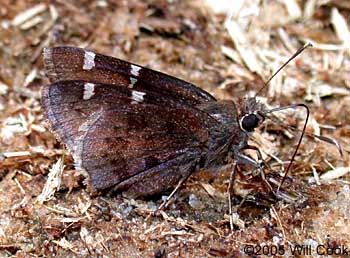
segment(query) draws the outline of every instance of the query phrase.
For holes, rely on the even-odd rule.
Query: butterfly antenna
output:
[[[307,48],[310,47],[312,47],[312,44],[310,43],[306,43],[306,44],[297,50],[282,66],[274,73],[270,76],[270,77],[264,84],[257,92],[255,95],[255,97],[260,94],[260,93],[270,82],[280,71],[294,59]]]
[[[298,107],[302,107],[306,109],[306,116],[303,128],[296,147],[291,159],[286,169],[282,180],[278,187],[277,192],[278,193],[280,189],[280,188],[283,184],[294,161],[299,148],[301,144],[302,139],[305,133],[306,128],[308,120],[309,120],[309,114],[310,114],[308,106],[302,103],[296,103],[298,104],[293,104],[288,106],[275,108],[267,111],[263,112],[263,114],[266,114],[270,113],[284,110],[289,109],[293,109]]]
[[[314,139],[318,139],[319,140],[330,144],[335,146],[337,149],[341,157],[343,157],[343,151],[341,146],[337,140],[327,137],[319,135],[317,135],[313,133],[309,133],[305,132],[304,135],[310,137]],[[265,116],[268,118],[277,123],[281,124],[284,129],[291,130],[295,132],[301,132],[303,131],[293,126],[287,125],[281,120],[278,117],[274,116]]]

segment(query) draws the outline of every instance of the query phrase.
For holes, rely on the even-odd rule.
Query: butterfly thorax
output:
[[[207,168],[211,167],[220,166],[224,163],[227,158],[230,151],[232,145],[241,144],[246,141],[246,134],[240,130],[238,120],[238,114],[237,109],[233,101],[217,101],[213,102],[210,102],[200,105],[200,109],[208,114],[218,122],[210,128],[210,138],[208,142],[208,148],[207,153],[205,156],[205,160],[203,163],[203,167]]]

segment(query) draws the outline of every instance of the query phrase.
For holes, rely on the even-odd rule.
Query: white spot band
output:
[[[86,70],[91,70],[95,65],[95,60],[94,62],[95,56],[96,54],[93,52],[89,51],[85,51],[84,54],[84,62],[83,69]]]
[[[132,77],[128,78],[130,79],[130,84],[128,86],[129,88],[133,88],[137,81],[137,79]]]
[[[95,84],[93,83],[85,83],[84,86],[83,99],[86,100],[90,99],[93,95],[94,97],[95,91],[94,93]]]
[[[131,98],[133,99],[132,104],[136,104],[138,102],[142,102],[144,99],[144,95],[146,95],[146,93],[138,91],[133,90],[132,93],[132,94]]]
[[[131,64],[131,71],[130,71],[132,75],[136,76],[135,77],[139,76],[139,72],[141,69],[141,67]]]

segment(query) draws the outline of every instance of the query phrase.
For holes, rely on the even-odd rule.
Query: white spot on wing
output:
[[[141,67],[131,64],[131,71],[130,71],[132,75],[136,76],[135,77],[139,76],[139,72],[141,69]]]
[[[128,78],[130,79],[130,84],[128,86],[129,88],[133,88],[137,81],[137,79],[132,77]]]
[[[86,100],[90,99],[95,93],[94,91],[95,85],[94,83],[86,83],[85,82],[84,87],[83,99]]]
[[[132,96],[131,97],[133,101],[130,103],[135,104],[139,102],[142,102],[144,99],[144,95],[146,95],[146,93],[138,91],[133,90],[132,92]]]
[[[95,60],[94,62],[95,56],[96,54],[93,52],[89,51],[85,51],[84,54],[84,62],[83,69],[86,70],[91,70],[95,65]]]

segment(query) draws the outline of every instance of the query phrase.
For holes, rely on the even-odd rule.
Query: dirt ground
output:
[[[277,1],[260,0],[234,1],[225,0],[161,1],[112,0],[86,1],[16,1],[2,0],[0,8],[0,257],[267,257],[303,257],[309,254],[313,257],[350,252],[350,191],[349,187],[350,87],[350,32],[349,28],[350,6],[348,1],[335,0]],[[202,171],[194,175],[185,183],[166,209],[156,216],[150,214],[170,192],[146,199],[129,199],[118,194],[92,192],[81,174],[74,170],[72,158],[63,145],[57,141],[48,128],[40,103],[40,87],[48,83],[41,54],[44,47],[64,45],[84,47],[167,73],[198,85],[218,98],[239,101],[238,97],[253,96],[265,82],[296,50],[307,42],[313,44],[279,73],[259,95],[259,100],[270,108],[297,103],[306,103],[310,109],[310,117],[306,132],[331,138],[339,143],[343,151],[342,157],[334,145],[308,136],[304,138],[290,172],[282,188],[283,198],[275,196],[260,175],[250,167],[241,167],[235,181],[233,198],[234,228],[230,229],[226,191],[229,180],[229,169]],[[288,127],[302,128],[306,110],[299,107],[276,115],[274,121],[268,119],[253,135],[252,144],[258,146],[269,166],[265,170],[265,177],[275,191],[295,148],[300,132]]]

